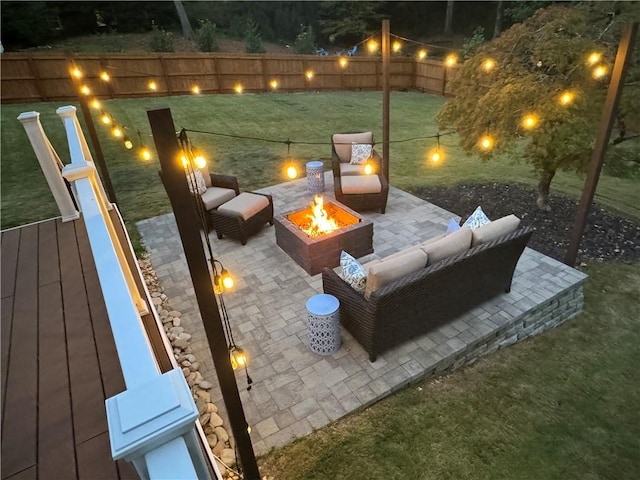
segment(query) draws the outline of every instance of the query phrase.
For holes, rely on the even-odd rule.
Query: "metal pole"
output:
[[[383,163],[382,167],[384,176],[389,184],[389,147],[390,111],[390,28],[389,19],[382,19],[382,65],[383,69],[382,73],[383,79],[383,153],[382,157]]]
[[[586,221],[593,200],[613,125],[626,74],[627,67],[631,58],[638,28],[638,22],[626,24],[623,31],[620,43],[618,48],[601,120],[584,187],[571,234],[569,246],[566,254],[564,263],[570,266],[574,266]]]
[[[228,348],[218,306],[213,289],[212,280],[202,244],[199,219],[188,186],[186,177],[180,159],[180,149],[176,136],[175,126],[169,108],[147,109],[148,117],[161,166],[160,174],[174,212],[175,217],[197,300],[228,415],[246,480],[259,480],[260,477],[234,373],[230,361]]]

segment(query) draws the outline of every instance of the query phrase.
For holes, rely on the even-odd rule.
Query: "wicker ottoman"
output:
[[[315,353],[322,355],[328,355],[334,353],[339,350],[341,343],[340,333],[341,333],[339,309],[340,305],[339,301],[335,296],[327,294],[318,294],[311,297],[306,303],[307,313],[307,320],[309,344],[311,350]]]
[[[215,210],[210,211],[212,223],[218,238],[222,239],[225,235],[241,241],[242,245],[246,244],[248,236],[258,232],[266,222],[273,226],[273,203],[271,195],[252,192],[244,192],[221,205]]]

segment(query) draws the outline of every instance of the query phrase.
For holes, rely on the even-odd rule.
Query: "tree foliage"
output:
[[[591,77],[592,68],[585,62],[591,51],[603,52],[603,62],[611,70],[624,23],[639,18],[638,3],[598,3],[573,6],[551,6],[537,11],[534,16],[504,32],[502,36],[480,47],[477,53],[464,62],[450,86],[453,97],[447,101],[437,118],[440,128],[454,128],[458,130],[461,144],[467,152],[478,152],[478,138],[491,133],[495,142],[494,148],[482,155],[487,160],[500,153],[516,155],[529,162],[540,175],[538,206],[546,209],[549,185],[557,170],[583,172],[588,164],[600,119],[609,79],[596,80]],[[640,104],[640,91],[636,88],[628,88],[623,91],[618,114],[618,128],[637,123]],[[640,80],[640,56],[637,47],[627,77],[627,84]],[[540,120],[538,127],[529,131],[522,129],[521,120],[526,113],[536,113]],[[567,90],[575,94],[575,101],[565,107],[558,102],[560,94]],[[483,70],[482,64],[488,58],[494,59],[496,66],[490,73]]]
[[[347,41],[359,41],[371,31],[379,29],[381,18],[379,13],[380,2],[371,2],[367,1],[357,2],[329,1],[322,3],[322,18],[320,21],[323,33]]]
[[[246,27],[244,39],[245,41],[245,53],[264,53],[265,51],[264,47],[262,43],[261,36],[259,31],[258,24],[254,20],[250,19],[246,22]]]
[[[296,53],[301,54],[311,54],[315,53],[316,49],[315,38],[312,26],[310,25],[300,25],[300,31],[295,40],[294,46]]]
[[[194,39],[199,50],[203,52],[216,52],[219,48],[217,37],[216,25],[208,20],[201,20],[199,28],[196,31],[194,35]]]

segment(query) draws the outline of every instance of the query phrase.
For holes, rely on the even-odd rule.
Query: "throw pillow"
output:
[[[372,151],[372,144],[364,144],[352,143],[351,157],[350,164],[360,165],[365,163],[371,157]]]
[[[450,220],[446,230],[445,235],[447,235],[460,229],[461,228],[456,219],[452,217]]]
[[[482,210],[481,206],[478,206],[475,210],[467,219],[462,226],[470,228],[472,231],[482,226],[487,224],[491,221]]]
[[[201,171],[197,168],[194,172],[187,175],[187,180],[191,193],[195,195],[196,193],[202,195],[207,189],[206,183]]]
[[[366,270],[363,267],[355,258],[343,250],[340,256],[340,265],[342,268],[342,277],[352,288],[358,292],[364,292],[366,286],[367,274]]]

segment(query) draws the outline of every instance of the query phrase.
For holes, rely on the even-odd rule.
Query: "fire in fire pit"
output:
[[[356,212],[337,202],[323,199],[320,195],[315,197],[309,208],[274,217],[276,240],[277,244],[294,260],[311,275],[319,273],[323,267],[336,267],[339,263],[340,253],[343,249],[357,258],[373,252],[372,242],[373,238],[373,222],[362,217]],[[328,230],[324,230],[328,223]]]

